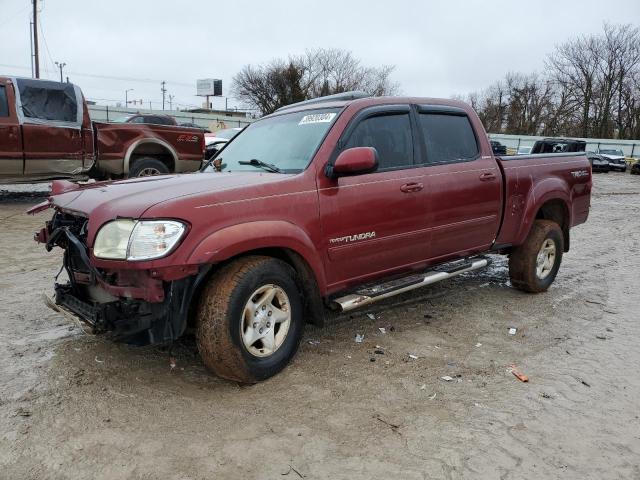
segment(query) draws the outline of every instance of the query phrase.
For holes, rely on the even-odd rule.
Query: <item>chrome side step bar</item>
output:
[[[441,265],[425,273],[416,274],[379,284],[373,284],[366,286],[355,292],[332,300],[332,305],[340,311],[346,312],[399,294],[454,277],[460,274],[481,269],[488,266],[491,262],[490,258],[482,257],[475,257],[468,260],[459,261]]]

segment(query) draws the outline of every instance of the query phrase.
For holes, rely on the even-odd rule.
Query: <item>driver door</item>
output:
[[[324,257],[329,288],[341,288],[366,279],[384,275],[425,259],[428,255],[429,231],[426,227],[427,211],[423,188],[424,184],[423,169],[414,168],[414,155],[416,151],[410,107],[406,105],[374,107],[365,110],[356,116],[342,136],[334,156],[351,147],[374,147],[378,154],[378,167],[375,172],[332,179],[324,178],[319,189],[319,203],[324,242]]]

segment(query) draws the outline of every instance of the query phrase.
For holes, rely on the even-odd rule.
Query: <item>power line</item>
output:
[[[25,7],[23,7],[17,11],[13,14],[11,14],[7,17],[5,17],[4,21],[0,22],[0,26],[4,26],[12,21],[21,14],[25,12],[26,10],[30,8],[29,4]]]

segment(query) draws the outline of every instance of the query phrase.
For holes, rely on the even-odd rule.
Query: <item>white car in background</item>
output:
[[[619,149],[599,149],[598,154],[605,158],[609,160],[609,164],[612,170],[626,172],[627,166],[625,161],[625,157],[623,151]]]
[[[530,146],[522,146],[517,148],[517,155],[527,155],[531,153],[532,147]]]
[[[210,159],[214,155],[230,140],[238,134],[243,128],[238,127],[234,128],[221,129],[212,133],[205,133],[205,161]]]

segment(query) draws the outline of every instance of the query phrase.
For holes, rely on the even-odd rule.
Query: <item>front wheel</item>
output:
[[[524,244],[516,248],[509,257],[509,273],[512,285],[516,288],[524,291],[536,293],[546,291],[554,281],[560,266],[564,249],[562,231],[557,223],[547,220],[536,220]]]
[[[252,256],[239,259],[223,267],[209,282],[203,290],[198,312],[197,342],[201,357],[207,368],[220,377],[243,383],[253,383],[269,378],[282,370],[296,354],[304,328],[301,294],[295,281],[295,272],[289,265],[277,259],[259,256]]]

